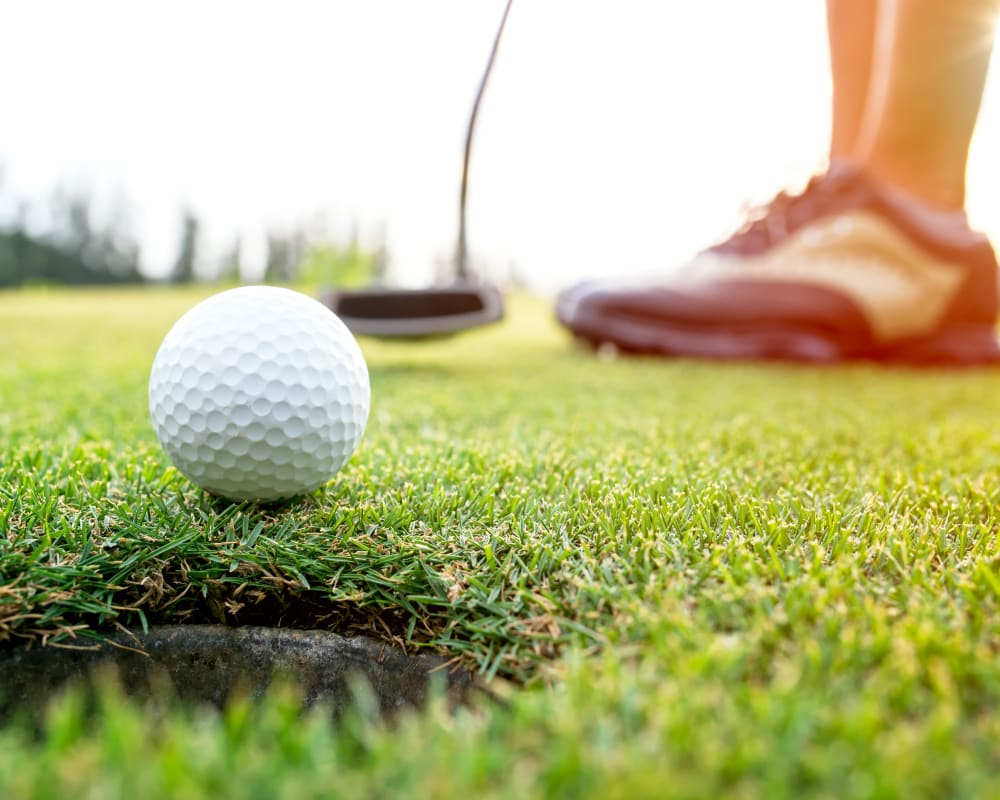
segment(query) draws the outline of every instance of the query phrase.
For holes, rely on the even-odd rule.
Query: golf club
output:
[[[454,280],[451,284],[421,289],[408,289],[377,286],[357,290],[333,289],[321,298],[355,334],[386,338],[411,339],[444,336],[499,321],[504,316],[503,296],[497,287],[474,276],[468,264],[466,217],[469,166],[475,126],[479,110],[513,0],[507,0],[485,69],[474,101],[466,133],[459,206],[459,227],[455,258]]]

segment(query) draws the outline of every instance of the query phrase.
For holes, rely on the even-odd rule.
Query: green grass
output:
[[[159,712],[157,725],[109,691],[96,721],[87,722],[72,697],[57,703],[41,739],[17,724],[0,730],[0,794],[56,796],[218,796],[222,785],[234,796],[511,796],[1000,796],[1000,554],[997,537],[1000,503],[1000,373],[733,365],[597,359],[570,346],[542,303],[520,299],[503,327],[427,345],[363,344],[372,375],[373,411],[356,458],[325,488],[309,498],[276,508],[224,504],[206,497],[170,468],[148,424],[145,395],[149,364],[165,331],[199,295],[165,290],[91,293],[30,292],[0,296],[0,639],[77,646],[121,625],[187,621],[311,625],[383,636],[411,650],[436,650],[520,686],[509,710],[448,714],[438,706],[388,729],[359,709],[338,729],[316,716],[300,722],[286,698],[216,716],[181,708]]]

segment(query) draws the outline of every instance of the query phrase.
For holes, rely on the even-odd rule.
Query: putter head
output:
[[[501,320],[504,312],[502,295],[497,287],[484,283],[457,283],[449,286],[421,289],[406,289],[375,287],[357,290],[332,290],[324,294],[321,299],[355,334],[380,338],[403,339],[418,339],[447,336]]]

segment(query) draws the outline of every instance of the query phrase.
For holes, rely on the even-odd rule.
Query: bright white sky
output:
[[[204,218],[207,250],[217,255],[241,234],[247,261],[260,265],[264,228],[324,216],[342,236],[356,225],[365,237],[386,236],[393,271],[404,284],[421,284],[453,252],[463,137],[470,106],[503,6],[503,0],[310,0],[142,3],[134,0],[0,0],[0,79],[4,101],[0,125],[3,195],[35,198],[39,219],[53,187],[90,188],[105,205],[117,194],[129,198],[151,273],[165,272],[176,250],[180,208],[189,204]],[[823,0],[701,0],[697,3],[632,0],[516,0],[482,112],[473,157],[469,218],[472,253],[500,279],[512,265],[537,288],[550,289],[589,275],[650,271],[676,262],[727,232],[738,220],[743,203],[764,200],[783,185],[800,183],[822,163],[827,142],[829,83]],[[1000,80],[993,69],[970,165],[969,208],[974,222],[1000,239]]]

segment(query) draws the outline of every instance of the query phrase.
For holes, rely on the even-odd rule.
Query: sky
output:
[[[5,100],[0,116],[0,213],[17,197],[30,199],[34,222],[44,224],[46,200],[55,189],[90,192],[105,211],[127,204],[150,274],[165,274],[177,250],[181,210],[189,206],[203,219],[203,256],[216,260],[239,236],[250,280],[262,266],[266,231],[308,222],[344,239],[356,231],[364,244],[386,243],[393,278],[414,287],[430,281],[455,250],[464,128],[505,0],[305,0],[148,3],[134,0],[0,0],[0,76]],[[735,228],[746,205],[765,201],[783,186],[799,186],[823,164],[828,137],[830,85],[823,0],[701,0],[697,3],[637,0],[515,0],[477,128],[470,177],[469,246],[476,265],[499,281],[512,274],[545,291],[588,276],[652,271],[674,265]],[[970,161],[968,209],[972,222],[1000,241],[1000,145],[1000,100],[1000,68],[992,70]]]

